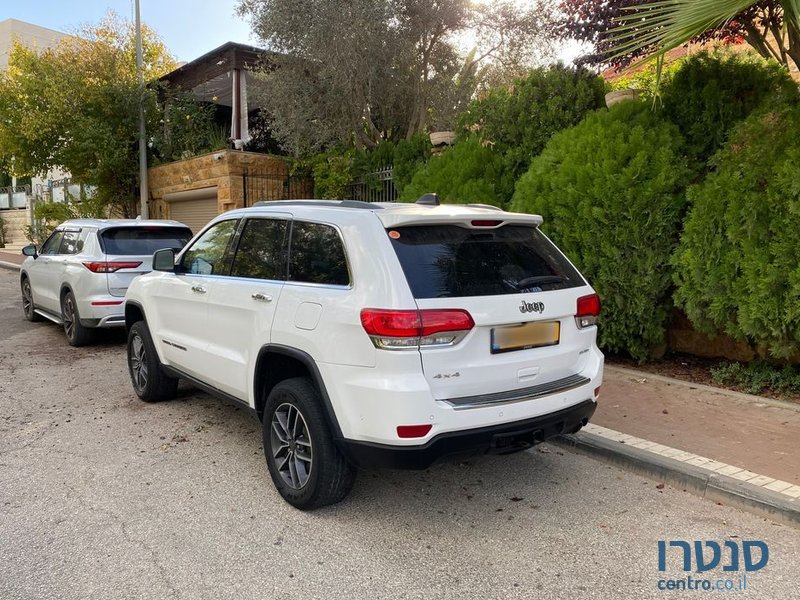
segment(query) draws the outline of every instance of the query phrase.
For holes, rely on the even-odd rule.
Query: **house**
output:
[[[261,200],[309,197],[313,195],[313,182],[308,178],[291,176],[287,159],[262,151],[247,151],[254,119],[258,117],[261,108],[248,94],[254,78],[253,71],[270,55],[262,49],[238,43],[228,42],[162,77],[159,82],[170,89],[189,93],[197,99],[214,105],[217,121],[226,128],[231,140],[230,147],[198,156],[154,166],[148,170],[149,210],[151,218],[170,218],[184,222],[195,232],[220,213],[236,208],[244,207]]]

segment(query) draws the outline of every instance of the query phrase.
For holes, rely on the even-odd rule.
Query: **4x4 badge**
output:
[[[544,310],[544,302],[527,302],[523,300],[519,309],[521,313],[525,313],[536,312],[541,314]]]

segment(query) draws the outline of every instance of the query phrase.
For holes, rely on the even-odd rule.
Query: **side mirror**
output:
[[[169,272],[175,273],[175,253],[174,249],[169,248],[156,251],[153,256],[152,267],[154,271]]]
[[[38,255],[37,249],[35,245],[31,244],[31,245],[24,246],[22,249],[22,254],[26,256],[30,256],[36,258]]]

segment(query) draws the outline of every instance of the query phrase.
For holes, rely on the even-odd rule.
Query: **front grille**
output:
[[[525,388],[489,394],[448,399],[443,401],[458,410],[463,409],[481,407],[489,405],[511,403],[525,401],[576,388],[589,383],[590,379],[578,374],[574,374],[565,378]]]

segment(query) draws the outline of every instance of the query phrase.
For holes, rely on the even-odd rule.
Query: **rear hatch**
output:
[[[594,336],[578,328],[575,317],[578,298],[594,293],[581,275],[535,224],[481,220],[433,225],[414,225],[390,227],[388,233],[419,309],[465,309],[475,322],[464,338],[451,345],[431,345],[420,349],[424,373],[436,399],[469,402],[468,398],[520,389],[577,378],[587,359]]]
[[[123,297],[134,278],[152,270],[152,256],[155,251],[166,248],[181,249],[193,235],[188,227],[172,226],[149,226],[124,226],[108,228],[99,233],[100,244],[105,256],[105,265],[103,269],[106,273],[109,295]]]

